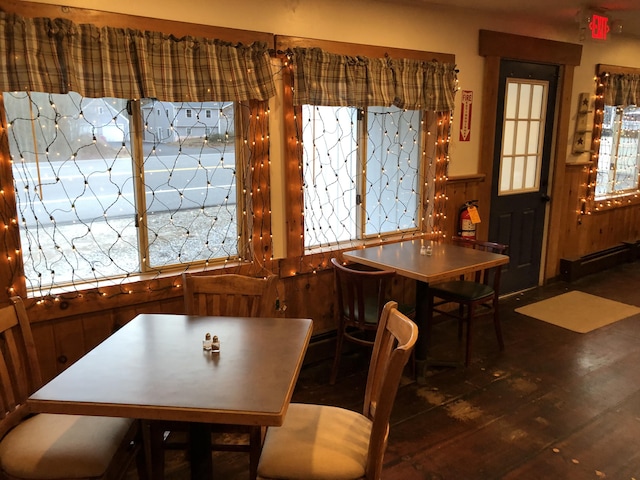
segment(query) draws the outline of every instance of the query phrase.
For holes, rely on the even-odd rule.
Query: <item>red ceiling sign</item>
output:
[[[608,18],[597,14],[592,14],[590,24],[589,22],[589,27],[591,31],[591,35],[593,39],[603,40],[607,40],[607,34],[610,29],[608,22]]]

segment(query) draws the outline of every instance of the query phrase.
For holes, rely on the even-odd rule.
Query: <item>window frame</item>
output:
[[[286,217],[289,221],[285,239],[286,254],[281,264],[281,277],[313,272],[330,266],[330,257],[337,255],[342,251],[383,242],[391,242],[414,237],[440,238],[444,233],[447,171],[449,158],[448,148],[451,137],[450,125],[452,120],[450,112],[443,114],[422,110],[421,127],[424,131],[421,163],[424,167],[421,188],[420,220],[422,224],[422,230],[411,234],[397,234],[382,238],[378,237],[351,242],[347,245],[321,248],[310,252],[304,246],[304,225],[296,219],[304,215],[304,203],[302,167],[301,163],[302,155],[299,126],[295,121],[302,117],[302,107],[293,105],[293,74],[287,71],[288,64],[286,52],[296,47],[309,48],[316,47],[338,54],[378,58],[395,57],[455,64],[455,55],[443,53],[373,46],[307,38],[276,35],[276,51],[283,52],[279,56],[285,68],[282,75],[283,88],[284,134],[286,141],[284,149],[284,181],[287,187]],[[429,146],[434,146],[434,157],[423,161]],[[431,179],[431,183],[424,181],[427,177]]]
[[[598,168],[600,142],[604,119],[605,89],[602,77],[608,74],[627,74],[640,75],[640,68],[627,67],[603,64],[597,64],[596,68],[593,125],[591,141],[590,168],[587,169],[585,183],[586,187],[584,195],[581,200],[580,213],[585,214],[633,205],[640,205],[640,178],[637,190],[604,196],[596,196],[597,166]],[[640,157],[637,162],[640,168]]]

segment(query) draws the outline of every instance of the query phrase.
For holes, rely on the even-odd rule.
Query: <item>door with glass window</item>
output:
[[[515,292],[536,286],[539,280],[546,220],[549,184],[549,169],[553,138],[553,129],[558,71],[558,66],[502,60],[501,65],[498,98],[491,207],[488,239],[509,245],[510,264],[502,271],[501,294]]]

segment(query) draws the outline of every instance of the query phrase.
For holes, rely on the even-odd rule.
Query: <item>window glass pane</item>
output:
[[[529,117],[530,112],[531,94],[531,85],[525,83],[520,85],[520,95],[518,113],[518,118],[524,119]]]
[[[233,102],[177,103],[143,100],[141,106],[144,125],[144,167],[146,214],[148,234],[149,256],[148,263],[151,268],[215,258],[229,258],[237,255],[237,216],[236,167],[234,141],[234,106]],[[150,114],[155,110],[163,110],[165,114],[157,116]]]
[[[540,133],[541,127],[541,123],[537,121],[532,121],[530,124],[528,145],[526,153],[533,154],[537,154],[540,147],[539,142],[541,131]]]
[[[530,117],[533,119],[541,119],[543,111],[543,105],[545,98],[545,94],[544,96],[545,89],[543,85],[533,85],[532,97],[531,108],[531,112]]]
[[[528,140],[527,136],[528,122],[526,121],[518,121],[517,124],[516,141],[515,154],[522,154],[526,153],[527,145],[527,140]]]
[[[504,157],[502,160],[500,176],[500,192],[506,192],[510,191],[511,187],[511,183],[512,167],[513,157]]]
[[[333,107],[304,105],[302,110],[303,150],[305,247],[327,245],[357,237],[355,204],[357,191],[356,169],[357,165],[357,109],[348,107]]]
[[[517,108],[518,102],[518,84],[514,83],[507,79],[507,85],[505,99],[505,119],[512,119],[516,117]]]
[[[367,123],[368,145],[366,167],[366,208],[367,216],[364,234],[369,235],[417,227],[416,223],[418,208],[418,192],[419,139],[420,111],[405,111],[395,108],[379,108],[368,108]]]
[[[633,106],[623,108],[605,105],[603,122],[599,148],[598,167],[596,181],[596,198],[604,198],[621,194],[627,192],[635,192],[638,188],[638,170],[640,127],[640,109]]]
[[[100,278],[125,275],[138,270],[137,238],[130,152],[125,140],[128,134],[129,124],[125,101],[114,99],[85,99],[74,93],[63,95],[21,92],[4,94],[7,119],[10,129],[9,139],[16,190],[16,198],[27,287],[35,290],[52,285],[91,281]]]
[[[517,156],[514,160],[513,169],[513,178],[512,189],[515,190],[522,189],[524,184],[525,166],[525,157],[521,156]]]
[[[515,121],[505,121],[503,135],[503,155],[512,155],[513,153]]]
[[[524,189],[531,189],[537,186],[537,182],[536,181],[538,169],[537,167],[538,161],[538,157],[533,155],[526,157],[526,167]]]

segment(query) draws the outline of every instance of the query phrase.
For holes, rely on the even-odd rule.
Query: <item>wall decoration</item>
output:
[[[573,153],[578,154],[590,151],[591,145],[591,134],[593,127],[593,99],[589,93],[579,93],[579,101],[573,140]]]

